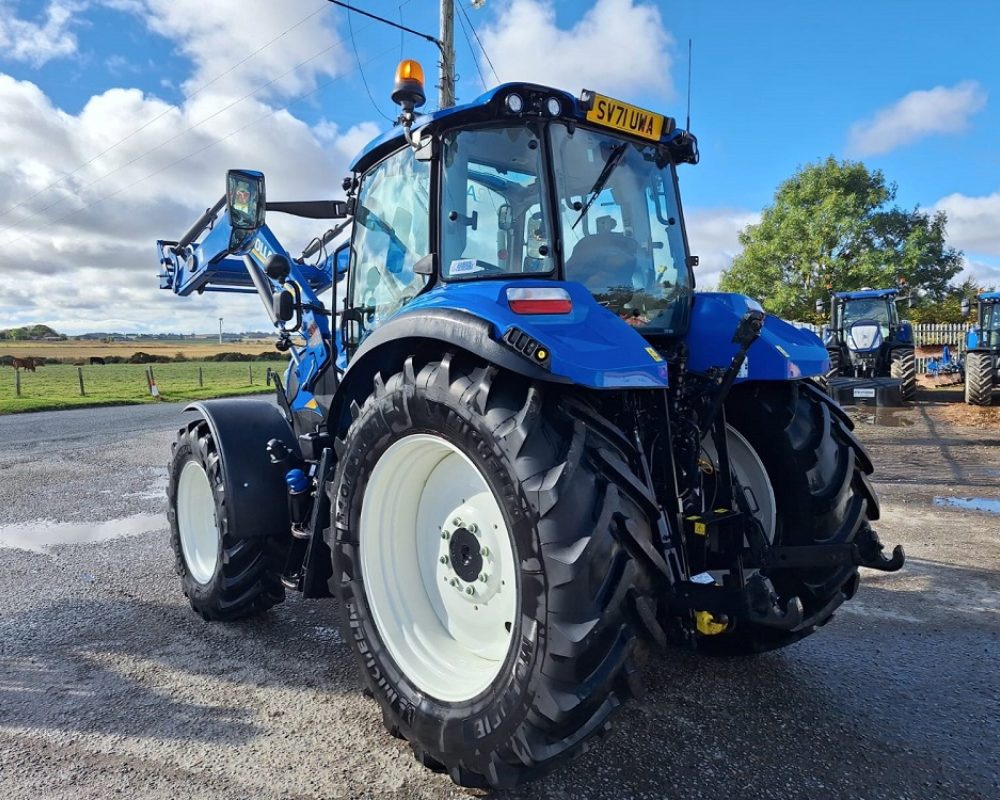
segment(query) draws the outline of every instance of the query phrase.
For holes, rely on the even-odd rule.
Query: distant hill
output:
[[[21,341],[26,340],[53,339],[65,340],[67,337],[46,325],[39,324],[35,325],[6,329],[0,329],[0,339]]]

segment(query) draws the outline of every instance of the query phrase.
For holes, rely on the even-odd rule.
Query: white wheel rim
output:
[[[732,426],[727,425],[727,446],[731,463],[738,482],[743,488],[751,511],[761,524],[768,542],[773,543],[774,539],[777,512],[773,488],[765,467],[759,456],[747,440]],[[702,446],[716,468],[718,464],[718,456],[712,437],[708,435],[702,440]]]
[[[494,683],[510,649],[517,605],[517,570],[510,533],[499,506],[482,473],[464,453],[441,437],[423,433],[409,435],[390,446],[377,462],[364,492],[359,531],[360,562],[367,600],[377,630],[396,664],[411,683],[423,692],[445,702],[461,702],[479,695]]]
[[[178,482],[176,512],[182,552],[188,571],[194,580],[200,584],[207,584],[215,574],[219,557],[219,535],[215,512],[215,502],[210,482],[204,468],[196,461],[188,461],[183,468]]]

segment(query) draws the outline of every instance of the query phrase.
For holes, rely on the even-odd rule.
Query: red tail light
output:
[[[509,305],[512,311],[518,314],[529,315],[564,314],[572,312],[572,301],[570,295],[565,289],[553,287],[552,288],[533,287],[529,288],[508,288],[506,292]]]

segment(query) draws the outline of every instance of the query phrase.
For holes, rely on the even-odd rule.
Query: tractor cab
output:
[[[467,105],[417,117],[412,113],[424,96],[412,77],[398,76],[394,98],[403,106],[402,125],[371,143],[352,165],[352,176],[346,183],[356,215],[352,241],[344,246],[351,264],[343,336],[347,351],[357,348],[382,322],[419,297],[470,284],[501,281],[510,284],[508,295],[533,306],[538,314],[571,308],[570,288],[544,288],[546,284],[572,282],[585,288],[598,303],[641,332],[678,337],[689,325],[694,285],[675,172],[677,163],[698,161],[697,141],[668,118],[585,90],[578,98],[557,90],[523,83],[500,85]]]
[[[977,321],[974,327],[969,330],[967,337],[967,349],[982,348],[1000,350],[1000,292],[984,292],[979,295]],[[970,312],[970,305],[967,300],[962,300],[963,315],[968,317]]]

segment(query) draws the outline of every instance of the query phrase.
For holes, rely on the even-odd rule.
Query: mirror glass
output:
[[[265,197],[264,176],[261,172],[241,170],[230,170],[227,174],[227,189],[226,194],[230,223],[235,230],[256,231],[263,225],[266,205]]]

